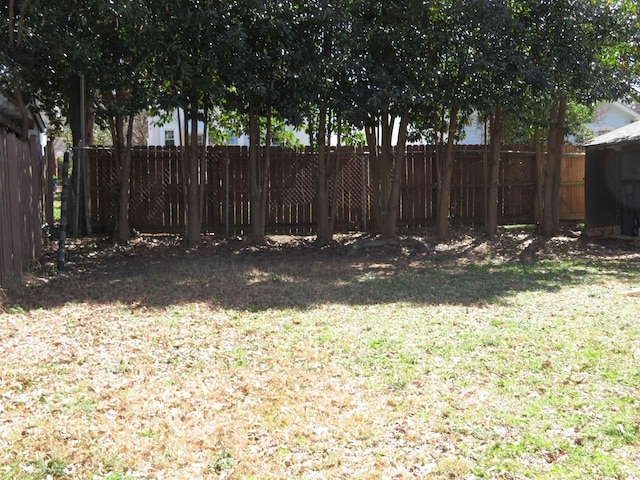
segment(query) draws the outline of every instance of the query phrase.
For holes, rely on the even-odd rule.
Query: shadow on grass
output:
[[[567,287],[591,284],[603,276],[614,276],[632,282],[636,280],[640,261],[636,256],[632,261],[598,258],[568,260],[560,258],[525,261],[515,254],[512,261],[500,261],[490,258],[470,259],[468,255],[439,255],[432,252],[405,254],[395,250],[373,255],[366,253],[354,255],[311,248],[293,250],[222,252],[204,249],[190,252],[136,255],[131,256],[113,255],[92,262],[88,261],[67,275],[21,288],[11,294],[12,302],[24,309],[50,308],[71,303],[117,304],[151,308],[161,308],[196,302],[206,303],[221,308],[258,311],[269,309],[308,309],[318,305],[335,304],[361,306],[400,302],[428,305],[479,305],[496,303],[519,292],[552,292]]]

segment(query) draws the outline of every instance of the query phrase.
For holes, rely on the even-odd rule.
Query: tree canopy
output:
[[[270,128],[276,121],[309,125],[313,145],[317,145],[320,119],[325,142],[331,142],[331,123],[364,129],[373,161],[377,226],[385,235],[393,236],[397,195],[394,174],[403,169],[403,157],[391,151],[393,141],[401,148],[409,135],[452,143],[467,116],[474,111],[484,115],[506,115],[513,122],[525,118],[554,149],[565,134],[567,105],[623,98],[637,80],[638,30],[638,6],[632,1],[582,0],[438,0],[392,3],[375,0],[313,0],[303,1],[237,0],[226,2],[193,0],[77,1],[12,0],[3,3],[0,51],[0,93],[22,106],[35,98],[52,118],[69,118],[74,77],[85,75],[99,120],[147,108],[169,110],[180,106],[192,121],[206,120],[213,114],[239,113],[255,147],[270,143]],[[264,197],[264,166],[256,156],[252,202]],[[446,160],[442,165],[443,214],[446,223]],[[198,223],[199,212],[191,212],[189,222]],[[260,239],[262,226],[258,225],[254,238]],[[557,173],[549,172],[550,183]],[[252,222],[264,222],[258,215]]]

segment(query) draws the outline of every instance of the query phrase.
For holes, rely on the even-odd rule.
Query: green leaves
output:
[[[640,51],[640,25],[636,3],[629,0],[611,2],[603,0],[513,1],[493,0],[380,2],[373,0],[309,0],[304,2],[256,0],[221,2],[190,0],[78,1],[15,0],[12,13],[5,2],[1,10],[7,21],[0,23],[0,88],[17,87],[36,93],[49,110],[65,111],[66,78],[73,74],[85,74],[99,91],[128,90],[139,105],[185,106],[184,94],[195,89],[203,101],[215,106],[225,99],[225,108],[245,109],[250,101],[272,106],[280,117],[297,122],[320,99],[360,126],[383,111],[395,115],[408,106],[413,113],[431,110],[434,105],[484,111],[499,105],[519,111],[526,96],[543,97],[559,92],[582,103],[621,97],[638,74],[636,60]]]

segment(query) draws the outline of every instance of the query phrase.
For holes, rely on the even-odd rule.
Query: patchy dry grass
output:
[[[428,237],[414,237],[388,246],[349,237],[324,250],[280,241],[266,248],[248,248],[238,242],[210,240],[197,251],[182,251],[170,240],[148,237],[123,250],[83,242],[70,246],[70,273],[63,277],[37,278],[5,297],[0,318],[0,479],[271,478],[640,478],[640,297],[619,295],[621,291],[640,286],[640,248],[634,243],[588,243],[564,236],[543,242],[524,229],[504,232],[496,241],[469,232],[446,244],[433,244]]]

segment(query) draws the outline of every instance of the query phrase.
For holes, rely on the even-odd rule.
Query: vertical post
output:
[[[82,227],[87,234],[91,234],[89,203],[89,178],[86,154],[86,125],[87,121],[86,114],[86,92],[85,75],[80,75],[80,115],[81,119],[80,128],[80,142],[79,146],[80,150],[79,163],[81,166],[81,195],[78,201],[82,201],[82,210],[84,223]]]
[[[54,211],[53,213],[54,196],[56,192],[55,175],[54,177],[55,169],[55,152],[53,146],[53,141],[49,140],[46,147],[45,154],[45,186],[44,190],[45,194],[45,221],[47,224],[50,232],[54,222]]]
[[[64,160],[62,174],[62,189],[61,214],[59,238],[58,260],[57,269],[57,274],[63,274],[65,267],[65,253],[66,231],[68,220],[68,200],[70,184],[69,179],[69,154],[67,151],[64,155]]]
[[[225,232],[226,236],[230,236],[230,226],[229,215],[230,207],[229,202],[230,194],[229,179],[230,177],[229,172],[230,166],[229,147],[225,147],[225,166],[226,164],[225,173]]]
[[[368,163],[365,158],[365,154],[362,154],[361,158],[361,162],[362,168],[361,167],[362,176],[361,174],[362,194],[363,223],[364,230],[365,234],[368,230],[368,204],[367,189],[368,167]]]
[[[488,179],[487,156],[487,120],[485,116],[484,123],[484,134],[483,157],[483,168],[484,182],[483,189],[484,211],[484,222],[485,228],[487,225],[488,213],[489,209],[488,198]]]
[[[82,190],[84,185],[84,174],[83,155],[86,130],[85,107],[85,79],[84,75],[80,75],[79,96],[79,123],[80,137],[77,144],[73,150],[74,160],[74,167],[78,170],[73,172],[74,184],[74,198],[72,221],[72,234],[75,238],[78,234],[80,229],[80,214],[84,213],[80,207],[80,203],[84,197]]]
[[[83,194],[84,226],[85,231],[87,234],[91,234],[91,227],[90,204],[90,188],[89,167],[88,163],[87,152],[83,141],[83,146],[81,152],[81,158],[83,177],[83,186],[82,190]]]
[[[71,232],[72,236],[77,237],[78,234],[79,220],[80,185],[80,175],[82,170],[80,161],[79,152],[80,150],[78,146],[72,150],[74,158],[73,185],[72,195],[73,205],[73,214],[71,220]]]

